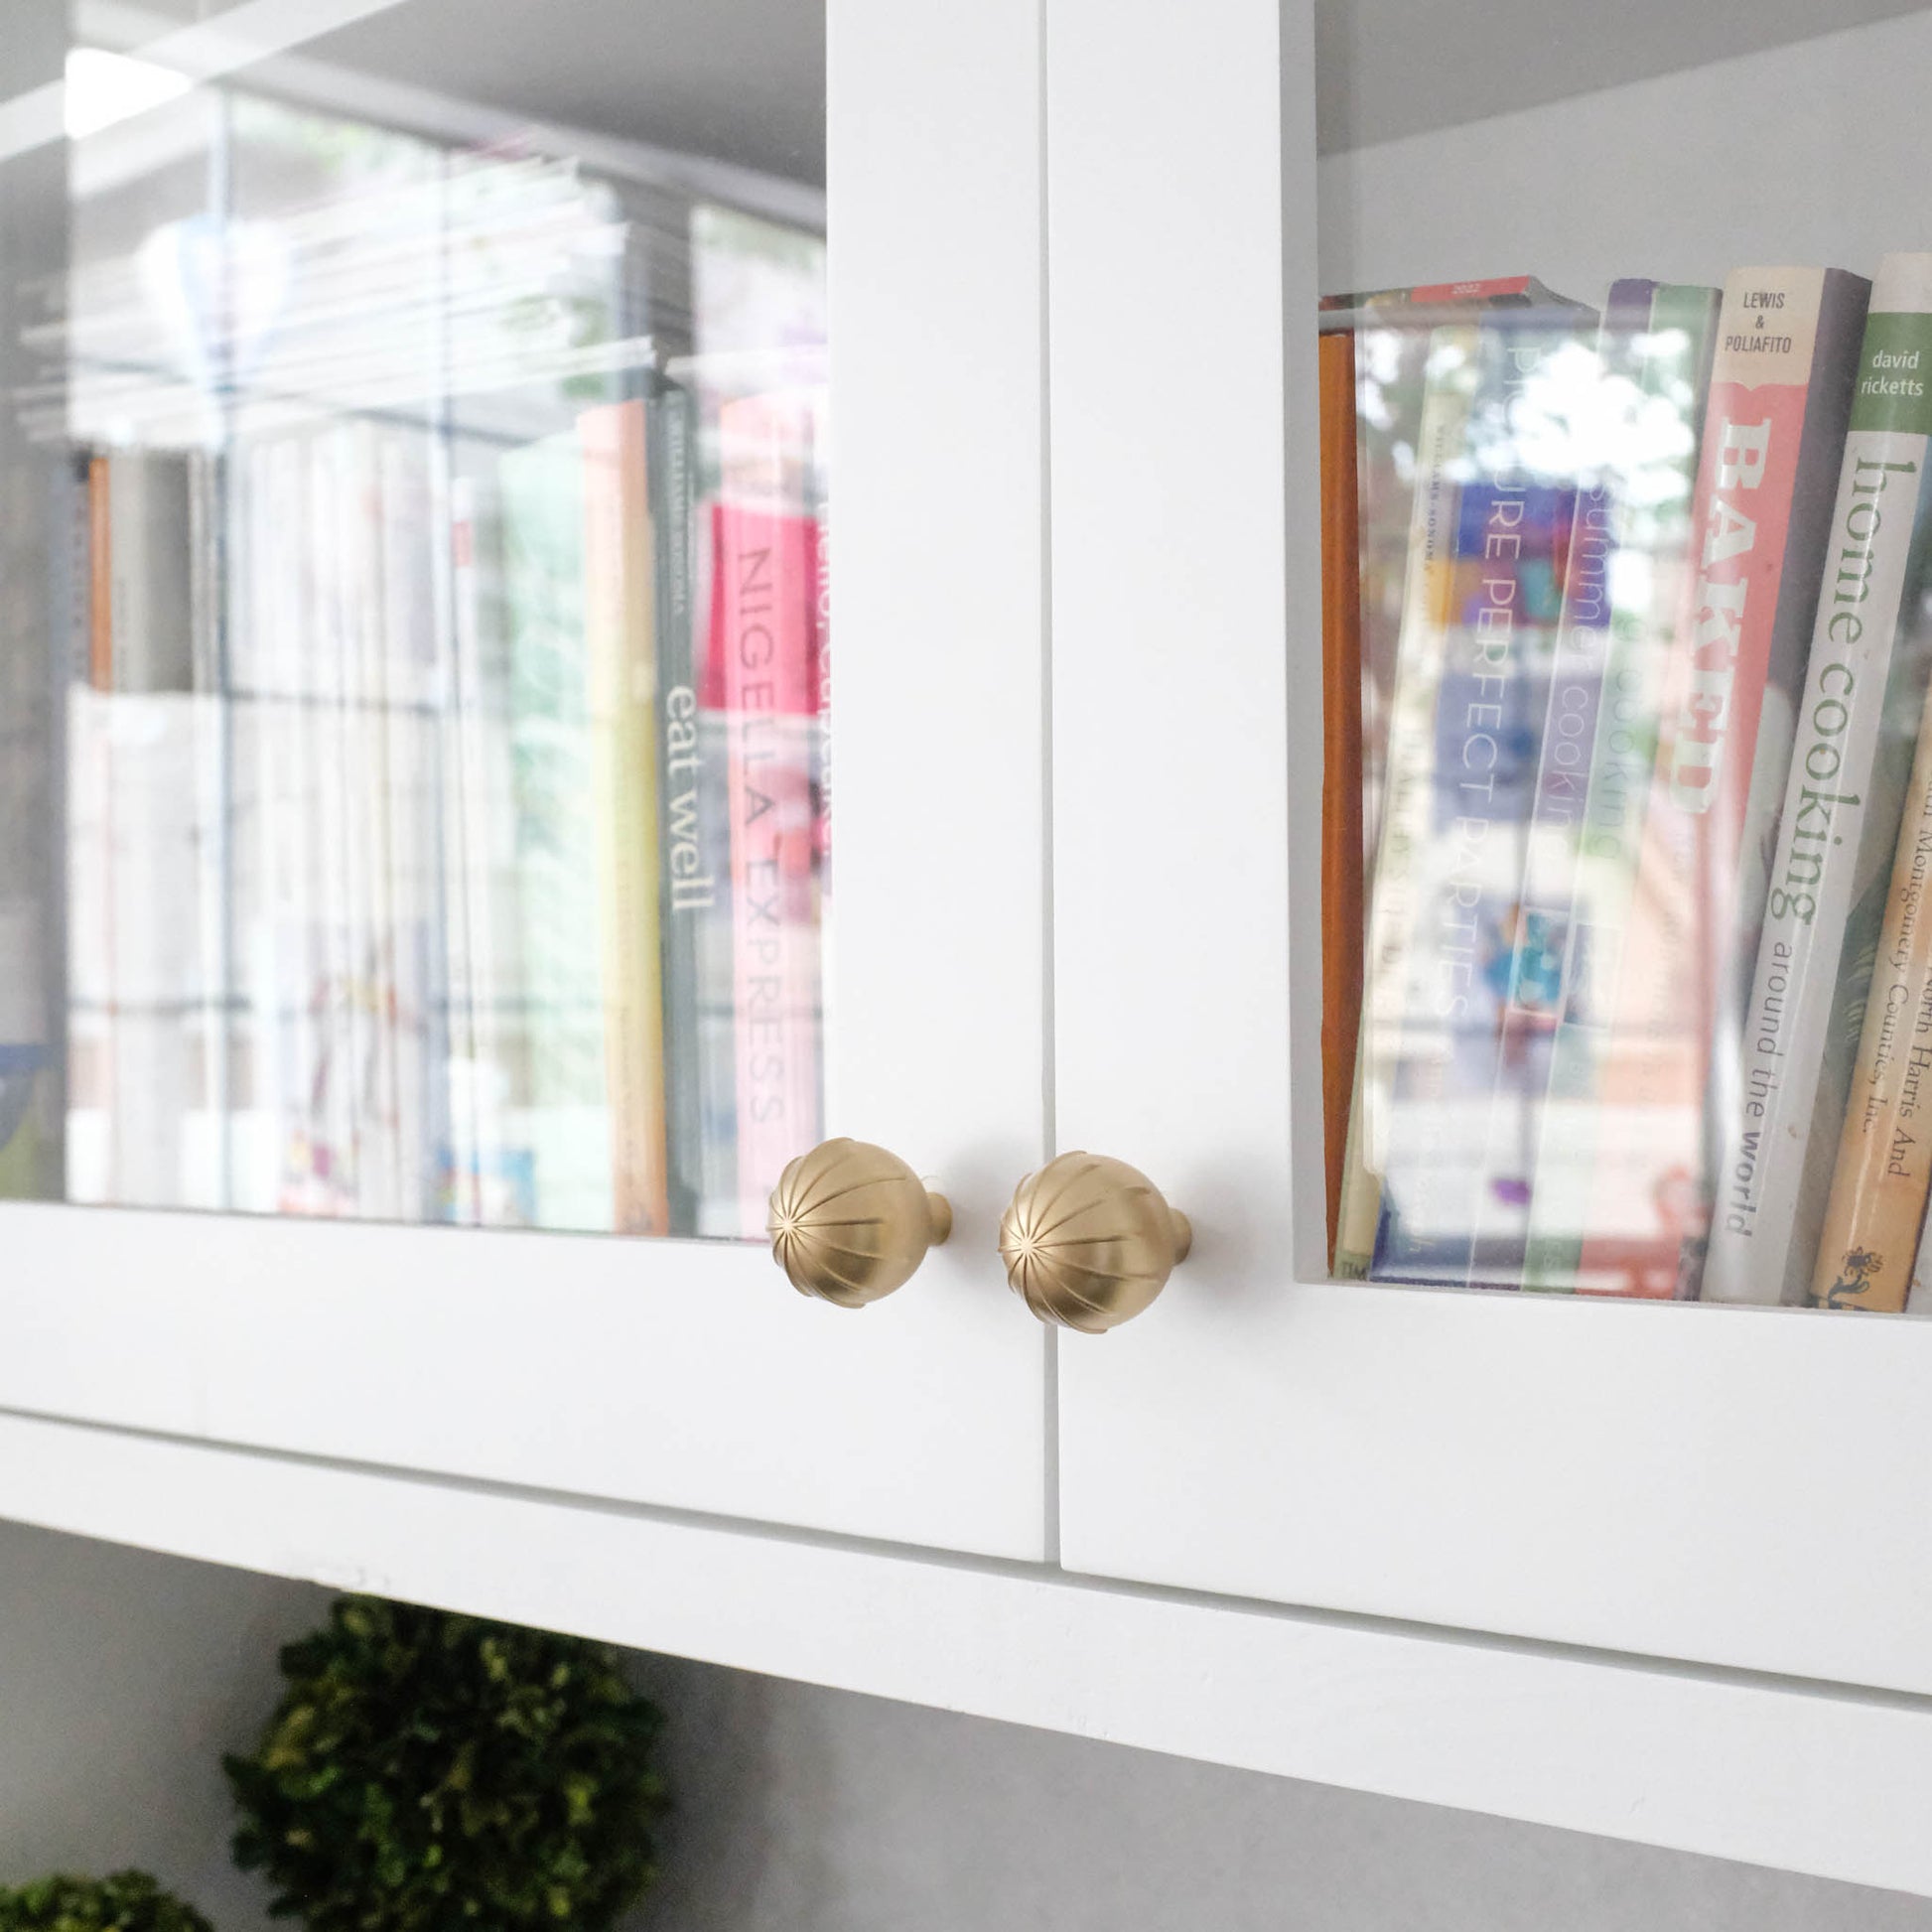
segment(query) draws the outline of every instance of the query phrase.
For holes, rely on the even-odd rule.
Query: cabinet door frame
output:
[[[991,1246],[1006,1188],[1040,1157],[1045,1082],[1042,225],[1038,0],[1000,0],[953,15],[869,0],[829,0],[828,106],[837,607],[834,743],[838,827],[827,996],[828,1130],[890,1145],[950,1193],[956,1234],[896,1298],[856,1314],[795,1296],[759,1246],[0,1204],[0,1407],[222,1443],[1025,1559],[1044,1552],[1048,1346],[1000,1285]]]
[[[1057,1139],[1141,1166],[1194,1221],[1194,1253],[1148,1315],[1100,1341],[1067,1336],[1058,1351],[1062,1561],[1074,1571],[1430,1624],[1919,1693],[1932,1692],[1921,1605],[1932,1583],[1923,1418],[1932,1389],[1932,1323],[1875,1317],[1337,1285],[1325,1281],[1318,1040],[1320,712],[1312,25],[1310,0],[1051,1],[1048,21]]]

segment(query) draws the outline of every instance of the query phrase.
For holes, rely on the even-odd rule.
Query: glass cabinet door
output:
[[[697,72],[667,74],[617,10],[508,11],[480,36],[460,8],[327,8],[291,50],[253,55],[248,20],[168,34],[51,7],[67,139],[11,165],[65,168],[66,215],[14,269],[19,458],[47,520],[39,672],[51,713],[39,824],[65,826],[64,848],[37,857],[50,908],[18,918],[40,982],[42,1068],[15,1068],[13,1160],[33,1193],[96,1204],[757,1240],[779,1168],[822,1136],[822,958],[830,905],[830,503],[822,17],[776,8],[767,22],[669,21]],[[758,31],[729,65],[708,50]]]
[[[994,973],[955,930],[982,878],[1040,873],[1036,27],[1008,6],[966,55],[858,1],[822,6],[696,4],[21,0],[0,47],[0,554],[8,830],[0,845],[0,1197],[126,1215],[5,1213],[32,1266],[9,1287],[20,1325],[5,1400],[339,1452],[1023,1550],[1039,1534],[1040,1344],[1018,1315],[969,1301],[948,1256],[896,1308],[857,1318],[798,1305],[762,1248],[768,1196],[786,1164],[836,1130],[886,1142],[935,1174],[989,1141],[1025,1166],[1040,1129],[1040,897],[1023,900]],[[841,1411],[857,1457],[950,1345],[964,1348],[958,1404],[1026,1412],[1010,1461],[921,1516],[903,1496],[877,1508],[830,1472],[764,1487],[753,1414],[760,1400]],[[544,1322],[611,1362],[610,1426],[627,1375],[690,1457],[671,1469],[571,1421],[534,1424],[532,1452],[476,1449],[515,1373],[569,1359]],[[363,1332],[324,1349],[333,1397],[248,1393],[301,1324]],[[408,1362],[435,1351],[477,1387],[435,1396],[426,1428],[375,1427]],[[142,1396],[116,1390],[144,1317],[119,1306],[129,1265],[176,1327]],[[218,1387],[181,1392],[198,1322],[220,1327]],[[743,1479],[699,1475],[708,1435],[733,1437]],[[62,1344],[64,1324],[105,1346],[90,1370]],[[988,162],[976,126],[1022,135]],[[462,1276],[497,1284],[463,1311]]]
[[[1923,366],[1932,355],[1931,142],[1914,101],[1932,68],[1932,13],[1853,4],[1727,20],[1706,10],[1250,4],[1129,32],[1084,0],[1050,16],[1049,67],[1097,80],[1051,94],[1057,1135],[1142,1167],[1193,1221],[1194,1250],[1150,1312],[1104,1342],[1061,1347],[1062,1548],[1074,1568],[1329,1608],[1924,1693],[1917,1593],[1932,1575],[1919,1422],[1932,1381],[1932,1331],[1908,1315],[1928,1197],[1922,1111],[1932,980],[1922,897],[1932,827]],[[1124,425],[1111,403],[1137,362],[1206,327],[1213,344],[1180,408]],[[1173,139],[1138,142],[1123,103],[1159,86]],[[1128,503],[1152,506],[1160,544],[1108,542]],[[1150,918],[1144,880],[1173,880],[1185,908]],[[1107,785],[1109,773],[1160,768],[1165,786]]]

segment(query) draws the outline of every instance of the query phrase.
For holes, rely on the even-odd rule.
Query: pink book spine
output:
[[[818,832],[812,779],[818,716],[817,655],[818,529],[808,501],[810,418],[781,394],[743,399],[721,410],[722,491],[714,516],[714,660],[722,666],[733,903],[738,1190],[742,1233],[762,1235],[770,1193],[787,1162],[819,1139],[819,949],[815,856]]]

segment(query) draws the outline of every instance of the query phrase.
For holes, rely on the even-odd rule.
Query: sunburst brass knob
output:
[[[1022,1182],[1002,1220],[999,1243],[1011,1285],[1037,1317],[1088,1333],[1101,1333],[1139,1314],[1151,1305],[1191,1245],[1191,1225],[1142,1173],[1117,1160],[1076,1152],[1061,1156]]]
[[[847,1308],[861,1308],[890,1294],[910,1279],[930,1247],[943,1244],[951,1233],[952,1209],[944,1196],[928,1190],[913,1170],[886,1149],[848,1139],[833,1139],[794,1159],[783,1171],[769,1201],[768,1230],[774,1257],[798,1292]]]

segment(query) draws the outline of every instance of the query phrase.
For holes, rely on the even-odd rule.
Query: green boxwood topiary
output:
[[[649,1758],[662,1716],[627,1686],[610,1649],[576,1639],[368,1598],[339,1599],[323,1629],[281,1653],[287,1689],[256,1754],[225,1761],[242,1820],[233,1848],[242,1867],[264,1869],[276,1889],[273,1913],[303,1919],[314,1932],[515,1932],[528,1926],[602,1932],[648,1887],[655,1874],[652,1829],[666,1802]]]
[[[17,1889],[0,1888],[0,1932],[212,1932],[207,1920],[189,1905],[161,1889],[153,1876],[129,1869],[98,1880],[63,1875],[46,1878]]]

